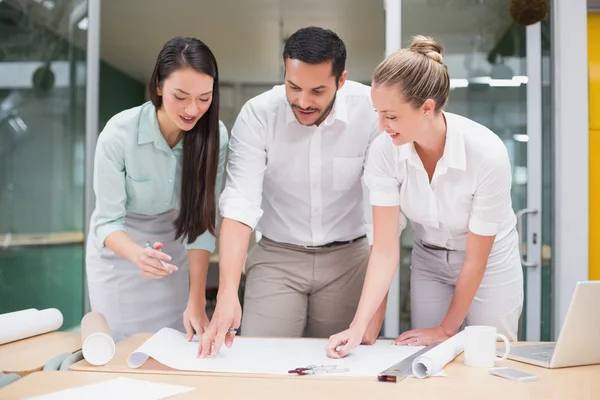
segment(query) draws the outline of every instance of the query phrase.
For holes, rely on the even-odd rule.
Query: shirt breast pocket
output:
[[[343,191],[352,189],[355,185],[360,184],[363,168],[363,157],[356,157],[352,158],[333,158],[333,188],[337,191]]]
[[[152,181],[149,179],[135,179],[128,175],[126,177],[126,186],[128,210],[139,213],[146,214],[153,214],[153,210],[152,206],[154,202],[154,195],[152,188]]]

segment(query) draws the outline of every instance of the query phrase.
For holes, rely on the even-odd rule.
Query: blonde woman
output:
[[[443,111],[449,92],[449,75],[443,60],[443,47],[430,38],[417,36],[409,47],[392,54],[377,67],[373,78],[371,96],[379,117],[380,129],[388,132],[376,139],[371,147],[365,178],[370,191],[370,202],[373,208],[374,241],[359,306],[349,329],[331,336],[326,353],[333,358],[343,357],[359,344],[366,327],[386,294],[399,262],[398,221],[401,212],[410,220],[415,232],[411,266],[411,290],[412,330],[402,333],[394,342],[400,345],[429,345],[439,343],[457,333],[463,323],[494,326],[513,341],[517,339],[518,320],[523,307],[523,279],[515,217],[511,202],[511,169],[507,150],[500,138],[487,128],[467,118]]]

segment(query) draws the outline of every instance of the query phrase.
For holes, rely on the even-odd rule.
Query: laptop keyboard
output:
[[[555,348],[555,344],[548,344],[550,345],[528,346],[518,347],[514,347],[514,353],[520,355],[530,357],[535,359],[544,360],[548,360],[552,358]]]
[[[553,355],[554,349],[549,349],[551,350],[545,351],[532,352],[531,355],[532,357],[540,359],[551,359]]]

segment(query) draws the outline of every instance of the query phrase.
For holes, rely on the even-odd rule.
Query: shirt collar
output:
[[[334,104],[331,111],[322,124],[325,126],[331,126],[335,121],[339,121],[345,124],[347,124],[348,119],[346,101],[345,97],[338,89]],[[288,125],[295,122],[298,123],[294,113],[286,97],[285,96],[286,110],[286,125]]]
[[[446,123],[447,128],[444,152],[442,159],[446,167],[455,169],[464,170],[466,169],[466,159],[464,137],[459,125],[452,114],[443,113]]]
[[[446,122],[446,140],[443,155],[438,164],[441,174],[449,168],[464,170],[466,169],[466,160],[464,138],[463,133],[451,114],[442,112]],[[399,147],[398,152],[398,157],[400,161],[405,160],[409,160],[412,165],[422,165],[413,143],[408,143]]]
[[[178,150],[183,149],[183,138],[171,149],[165,139],[160,130],[156,113],[156,109],[152,103],[149,101],[142,105],[140,116],[138,135],[138,144],[142,144],[153,143],[156,148],[163,151],[170,152],[173,150]]]
[[[347,105],[345,96],[340,94],[339,90],[337,96],[331,112],[326,119],[325,122],[326,125],[331,125],[336,120],[341,122],[347,124],[348,120],[347,111]]]

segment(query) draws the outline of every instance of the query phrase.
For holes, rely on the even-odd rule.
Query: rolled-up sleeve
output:
[[[368,199],[368,206],[369,210],[364,212],[369,214],[365,218],[365,223],[369,244],[373,242],[372,206],[400,206],[400,185],[403,178],[397,176],[397,172],[396,148],[390,141],[389,137],[384,134],[379,134],[373,141],[370,147],[364,176],[365,190],[365,198]],[[407,225],[406,217],[400,211],[399,230],[401,234]]]
[[[96,246],[100,248],[105,246],[105,239],[115,231],[124,230],[124,218],[126,211],[126,204],[127,198],[125,184],[124,145],[117,126],[109,123],[99,136],[96,147],[94,164],[93,183],[96,200],[96,206],[91,223],[94,233]]]
[[[227,152],[228,144],[229,140],[228,131],[225,125],[220,121],[220,144],[219,161],[216,180],[215,193],[216,206],[218,207],[220,194],[223,186],[224,175]],[[206,231],[201,235],[192,243],[188,244],[186,240],[185,248],[188,250],[205,250],[211,253],[215,252],[216,244],[216,238],[208,231]],[[217,224],[219,219],[217,218]]]
[[[380,135],[374,141],[370,149],[365,174],[365,179],[369,192],[369,200],[371,205],[376,206],[399,206],[400,202],[399,181],[395,173],[395,156],[393,144],[389,143],[390,138],[385,135]]]
[[[261,207],[262,197],[263,180],[266,167],[266,126],[251,103],[246,103],[242,109],[233,127],[229,147],[229,160],[227,166],[227,175],[225,188],[220,198],[219,206],[222,217],[238,221],[254,229],[264,212]]]
[[[483,236],[493,236],[497,234],[503,220],[512,213],[511,187],[512,181],[510,162],[506,149],[502,147],[501,151],[491,152],[486,159],[486,163],[481,167],[477,181],[477,185],[472,202],[469,223],[469,230],[474,233]]]

